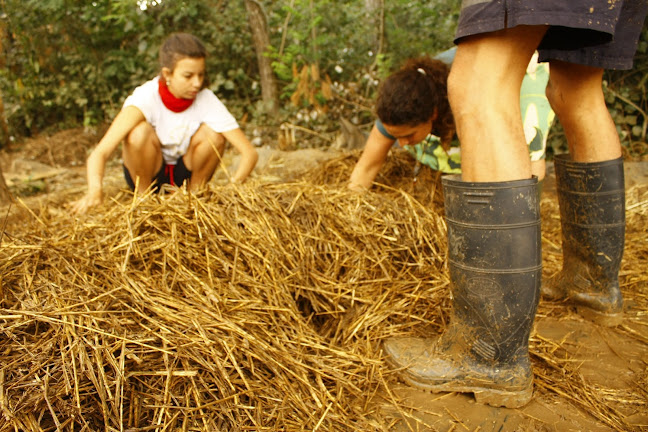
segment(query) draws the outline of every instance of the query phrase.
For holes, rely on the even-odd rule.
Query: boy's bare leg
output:
[[[122,156],[125,166],[128,170],[134,183],[137,185],[137,192],[141,193],[146,191],[151,184],[153,178],[162,166],[163,161],[160,142],[154,130],[150,124],[146,122],[141,122],[129,133],[125,140],[122,151]]]
[[[215,132],[207,126],[203,124],[193,136],[188,150],[183,158],[185,165],[192,173],[190,183],[190,190],[196,190],[207,184],[212,177],[218,165],[225,150],[226,139],[220,134]]]

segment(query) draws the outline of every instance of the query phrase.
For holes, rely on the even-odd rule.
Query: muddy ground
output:
[[[583,320],[573,311],[560,305],[542,308],[536,319],[536,335],[564,350],[570,362],[578,365],[579,378],[611,412],[624,419],[629,430],[648,430],[648,311],[639,309],[633,302],[626,302],[627,317],[622,327],[611,329],[600,327]],[[398,391],[409,400],[411,411],[399,414],[405,419],[394,427],[394,431],[420,430],[459,431],[604,431],[617,429],[602,421],[600,413],[587,412],[571,401],[570,395],[549,391],[537,392],[532,402],[522,409],[507,409],[478,405],[471,395],[453,394],[432,394],[416,391],[404,385]],[[29,205],[51,205],[65,211],[66,202],[81,196],[85,188],[85,160],[90,149],[96,144],[102,131],[87,131],[76,129],[28,140],[0,153],[0,165],[13,192]],[[253,175],[262,181],[275,182],[293,178],[331,158],[339,156],[339,152],[315,149],[281,151],[266,147],[259,147],[260,159]],[[125,185],[117,155],[108,165],[104,184],[107,196],[115,195]],[[627,162],[626,167],[627,187],[648,184],[648,162]],[[553,171],[550,164],[543,200],[555,200]],[[560,255],[559,245],[544,245],[544,256],[554,260]],[[555,229],[558,217],[543,218],[543,229]],[[238,158],[230,152],[226,158],[226,165],[235,165]],[[225,183],[226,175],[220,171],[212,181]],[[536,379],[536,388],[543,386],[543,381]],[[383,409],[389,411],[392,407],[385,405]]]

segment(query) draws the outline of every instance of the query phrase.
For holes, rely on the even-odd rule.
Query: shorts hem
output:
[[[633,68],[635,58],[617,57],[616,58],[602,55],[591,51],[585,52],[554,50],[548,50],[538,49],[539,56],[537,61],[542,62],[549,62],[555,60],[610,70],[628,70]]]
[[[614,35],[616,22],[602,22],[594,23],[578,14],[567,14],[549,18],[543,17],[539,17],[533,14],[521,14],[523,15],[514,16],[512,21],[507,23],[500,17],[493,19],[478,21],[470,21],[465,24],[458,27],[455,35],[454,42],[459,43],[462,38],[522,26],[538,26],[543,25],[553,27],[563,27],[570,28],[574,30],[585,30],[603,33],[610,35]]]

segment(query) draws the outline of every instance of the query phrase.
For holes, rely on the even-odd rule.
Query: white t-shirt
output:
[[[125,101],[123,107],[134,106],[140,110],[154,129],[161,143],[164,160],[168,164],[175,164],[179,158],[185,154],[189,146],[191,138],[203,122],[216,132],[222,133],[239,128],[237,121],[213,92],[208,89],[202,89],[197,95],[191,106],[182,112],[177,113],[166,108],[162,101],[158,88],[159,76],[137,87]]]

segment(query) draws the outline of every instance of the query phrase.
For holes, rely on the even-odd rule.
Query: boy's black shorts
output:
[[[180,157],[175,165],[163,163],[161,168],[152,180],[152,186],[154,191],[158,192],[162,184],[170,184],[176,186],[180,186],[191,177],[192,172],[186,168],[182,157]],[[135,184],[127,168],[123,166],[124,175],[127,183],[131,190],[135,190]]]
[[[550,26],[538,49],[540,57],[538,61],[559,60],[607,69],[630,69],[648,8],[648,1],[644,0],[463,0],[455,41],[458,44],[463,37],[490,32],[522,25],[546,25]]]

